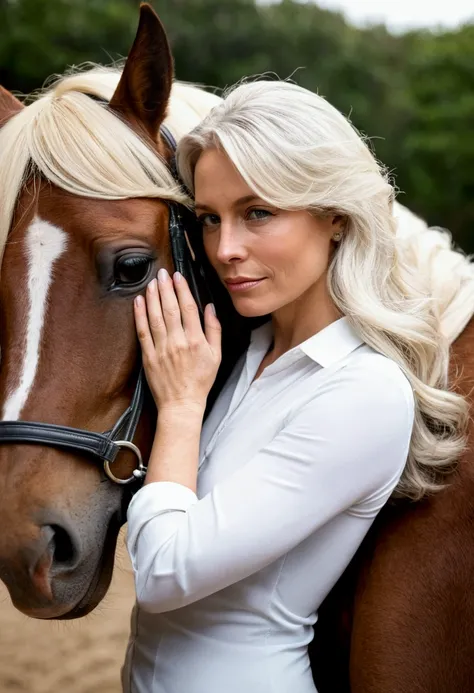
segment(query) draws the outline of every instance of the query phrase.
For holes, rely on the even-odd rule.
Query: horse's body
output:
[[[467,449],[456,471],[448,479],[449,485],[439,493],[414,504],[402,502],[387,506],[379,515],[353,562],[322,606],[313,649],[313,669],[320,693],[398,693],[403,690],[412,693],[469,693],[474,690],[472,676],[474,656],[474,596],[471,588],[474,578],[474,553],[471,546],[474,523],[474,473],[473,426],[471,422]],[[471,321],[453,345],[451,373],[458,390],[471,399],[474,383],[474,320]]]
[[[166,200],[186,201],[167,168],[172,152],[158,132],[164,120],[177,139],[199,121],[218,99],[192,87],[175,85],[172,96],[172,62],[164,32],[153,13],[144,6],[137,38],[122,75],[94,71],[64,79],[27,112],[9,92],[0,92],[0,184],[3,190],[0,217],[0,252],[5,247],[0,284],[0,402],[2,419],[55,423],[91,431],[107,431],[130,403],[139,367],[139,355],[133,320],[132,301],[161,266],[172,269]],[[403,503],[383,512],[350,568],[323,605],[312,652],[313,666],[320,693],[345,693],[351,684],[352,693],[468,690],[465,684],[474,654],[474,633],[470,617],[474,607],[468,595],[472,571],[468,548],[471,528],[471,459],[468,451],[450,487],[419,505]],[[85,455],[52,447],[9,443],[0,447],[1,508],[0,573],[16,606],[28,615],[43,618],[72,618],[84,615],[100,602],[109,585],[117,534],[130,493],[111,483]],[[463,367],[458,387],[469,392],[474,375],[473,324],[462,331],[473,309],[459,279],[443,309],[449,319],[449,335],[462,334],[454,346],[454,361]],[[133,438],[146,459],[151,446],[156,412],[149,401]],[[128,477],[132,460],[124,450],[113,469],[118,477]],[[422,233],[426,226],[409,215],[406,235]],[[241,343],[232,345],[234,359],[246,341],[243,333]],[[97,128],[86,128],[96,118]]]
[[[466,449],[455,471],[446,477],[446,487],[439,492],[415,503],[405,500],[392,501],[382,510],[352,562],[321,607],[314,640],[310,647],[314,675],[320,693],[468,693],[474,690],[472,678],[474,655],[474,595],[471,588],[474,578],[474,552],[471,547],[474,524],[474,425],[471,414]],[[466,321],[473,312],[469,284],[470,267],[461,268],[455,255],[447,253],[445,245],[434,267],[439,263],[450,266],[455,289],[444,293],[453,301],[446,311],[445,331],[454,341],[451,348],[449,373],[451,385],[468,399],[472,410],[474,403],[474,318]],[[427,227],[421,220],[410,218],[405,209],[399,209],[402,235],[417,234],[416,243],[424,245],[426,267],[438,240],[430,233],[424,238]],[[463,272],[468,284],[456,283]],[[434,286],[434,293],[442,287]]]

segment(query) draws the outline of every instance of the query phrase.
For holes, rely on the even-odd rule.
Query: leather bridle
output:
[[[147,386],[143,368],[140,367],[137,383],[130,405],[111,429],[103,434],[61,425],[26,421],[0,421],[0,444],[10,443],[38,444],[72,450],[92,456],[103,463],[104,472],[110,480],[118,484],[126,484],[143,481],[147,470],[140,450],[133,441],[143,408],[145,393]],[[205,305],[212,300],[209,287],[206,283],[203,266],[194,252],[191,251],[187,231],[196,226],[196,221],[192,212],[182,205],[174,202],[168,202],[169,212],[169,234],[174,266],[188,281],[202,318]],[[110,469],[122,448],[130,449],[137,457],[137,465],[130,477],[126,479],[117,478]],[[174,161],[176,142],[173,136],[166,127],[162,125],[160,132],[173,154],[170,168],[176,181],[181,185]]]

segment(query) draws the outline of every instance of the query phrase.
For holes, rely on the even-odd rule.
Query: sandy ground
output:
[[[89,616],[76,622],[49,623],[27,618],[13,608],[4,587],[0,586],[0,693],[120,693],[119,675],[128,636],[129,616],[133,602],[133,580],[122,537],[119,543],[113,581],[106,600]]]

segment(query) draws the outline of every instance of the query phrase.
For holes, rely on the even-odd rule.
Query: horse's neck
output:
[[[451,348],[450,369],[450,382],[453,387],[467,397],[472,401],[474,390],[474,318],[472,317],[460,335],[454,342]]]

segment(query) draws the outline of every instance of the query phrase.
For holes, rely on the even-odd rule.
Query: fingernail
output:
[[[156,290],[157,286],[157,281],[158,280],[154,279],[148,284],[148,289],[153,292],[154,291]]]
[[[175,272],[173,276],[174,281],[177,283],[181,282],[182,278],[183,278],[180,272]]]
[[[142,296],[137,296],[136,298],[135,296],[134,302],[136,307],[140,307],[142,305],[143,301],[143,300]]]
[[[162,268],[161,268],[158,273],[158,280],[162,283],[166,282],[169,276],[169,275],[166,269]]]
[[[216,312],[215,305],[212,303],[209,304],[212,312],[214,316],[216,316]]]

